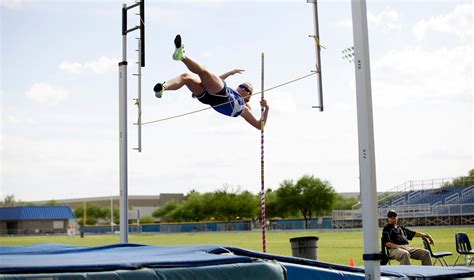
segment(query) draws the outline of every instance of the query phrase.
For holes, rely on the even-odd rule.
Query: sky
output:
[[[119,149],[118,62],[122,60],[121,16],[122,3],[118,1],[86,1],[0,0],[1,51],[0,56],[1,163],[0,200],[9,194],[22,201],[45,200],[119,195]],[[386,191],[409,180],[448,178],[466,175],[473,167],[473,74],[472,53],[473,7],[471,1],[409,1],[367,0],[368,14],[377,190]],[[315,53],[313,23],[312,5],[302,1],[172,1],[146,0],[146,65],[142,70],[142,120],[146,122],[205,108],[184,88],[175,92],[165,92],[163,99],[156,99],[152,90],[155,83],[164,81],[187,71],[183,64],[172,60],[173,40],[176,34],[182,35],[187,55],[218,74],[237,68],[246,69],[243,74],[229,77],[225,82],[234,88],[244,81],[251,82],[256,90],[261,90],[261,52],[265,53],[265,89],[308,74],[315,69]],[[265,188],[276,189],[285,180],[296,180],[307,174],[326,180],[339,192],[359,192],[357,119],[354,64],[342,59],[342,50],[353,45],[350,0],[320,0],[318,5],[320,36],[323,48],[321,57],[325,112],[311,108],[318,103],[315,76],[266,92],[265,96],[270,107],[265,133]],[[127,35],[128,85],[128,195],[155,195],[166,193],[210,192],[218,189],[247,190],[255,194],[260,191],[260,132],[240,118],[230,118],[210,110],[175,119],[142,126],[142,153],[137,153],[137,108],[132,101],[137,95],[137,43],[138,31]],[[260,115],[259,95],[250,102],[256,116]],[[138,18],[131,10],[128,15],[129,29],[138,23]]]

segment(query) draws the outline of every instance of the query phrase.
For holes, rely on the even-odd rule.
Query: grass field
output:
[[[318,258],[322,261],[348,265],[350,257],[354,259],[357,267],[363,265],[362,259],[363,249],[363,232],[359,231],[325,231],[287,232],[267,232],[267,253],[292,256],[289,238],[305,236],[316,236],[320,238],[318,244]],[[176,245],[209,244],[234,246],[257,251],[261,251],[261,232],[202,233],[156,234],[129,234],[129,242],[133,243],[153,245]],[[85,246],[95,246],[119,243],[119,235],[86,235],[83,239],[78,236],[71,238],[64,236],[42,236],[20,237],[4,237],[0,238],[0,244],[9,246],[18,245],[26,245],[50,243],[58,243]],[[455,248],[454,233],[459,232],[465,232],[474,240],[474,227],[450,228],[412,228],[414,229],[432,235],[435,241],[434,251],[451,251],[454,255],[447,258],[448,263],[453,264],[457,255]],[[421,238],[414,238],[410,245],[417,247],[423,247]],[[420,264],[417,260],[413,264]]]

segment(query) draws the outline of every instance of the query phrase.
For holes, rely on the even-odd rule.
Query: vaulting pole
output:
[[[262,251],[266,253],[266,224],[265,203],[265,195],[264,172],[264,124],[265,126],[264,119],[264,108],[265,107],[261,106],[261,211],[262,233]],[[261,99],[263,102],[264,96],[264,54],[262,51],[261,58]]]

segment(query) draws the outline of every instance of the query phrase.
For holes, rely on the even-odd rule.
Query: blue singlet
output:
[[[205,104],[212,106],[214,110],[218,112],[227,116],[234,117],[240,116],[245,106],[245,102],[241,95],[233,89],[229,87],[224,83],[224,88],[219,92],[215,94],[212,94],[206,91],[205,93],[198,98],[199,101]]]

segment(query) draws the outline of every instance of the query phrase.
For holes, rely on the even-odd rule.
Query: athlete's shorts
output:
[[[213,94],[208,92],[209,91],[204,91],[204,92],[201,96],[197,97],[196,97],[201,103],[206,104],[211,106],[215,106],[229,101],[228,98],[228,94],[226,89],[226,85],[224,85],[223,89],[217,93]]]
[[[244,108],[245,102],[241,96],[237,92],[230,88],[224,83],[223,89],[217,93],[210,93],[206,91],[200,96],[196,97],[201,103],[209,105],[215,110],[220,113],[228,116],[235,117],[239,116]]]

